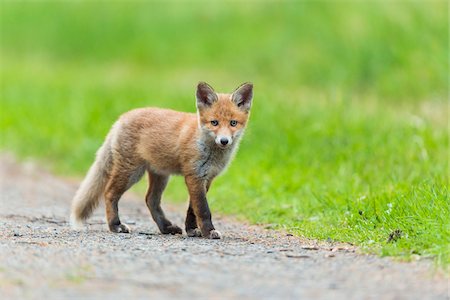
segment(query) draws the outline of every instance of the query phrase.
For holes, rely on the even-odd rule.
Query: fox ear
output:
[[[253,84],[248,82],[249,83],[245,83],[240,86],[233,92],[232,96],[232,100],[240,109],[246,111],[244,112],[248,112],[250,109],[252,104],[253,92]]]
[[[206,108],[210,106],[216,101],[218,100],[217,95],[211,86],[209,85],[205,82],[199,82],[197,88],[196,94],[197,108],[200,109]]]

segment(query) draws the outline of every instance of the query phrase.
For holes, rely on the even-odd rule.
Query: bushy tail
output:
[[[72,203],[70,221],[72,227],[76,229],[82,228],[85,220],[90,217],[102,198],[108,178],[108,173],[110,173],[112,167],[111,144],[110,137],[109,135],[104,143],[97,152],[95,161],[89,170],[85,178],[81,184],[74,197]]]

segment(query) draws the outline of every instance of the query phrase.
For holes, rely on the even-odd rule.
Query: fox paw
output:
[[[166,226],[163,230],[162,228],[161,233],[166,234],[171,234],[173,235],[178,234],[182,234],[182,229],[179,227],[175,225],[168,225],[170,226]]]
[[[131,230],[130,229],[126,224],[120,223],[122,224],[114,225],[110,225],[109,228],[111,232],[118,233],[130,233]]]
[[[208,234],[207,238],[212,239],[221,239],[221,235],[219,231],[215,230],[211,230],[209,233],[209,236]]]
[[[189,237],[201,237],[202,235],[200,229],[196,228],[192,229],[188,229],[186,230],[188,238]]]

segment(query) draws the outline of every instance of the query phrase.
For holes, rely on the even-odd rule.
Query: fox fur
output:
[[[182,229],[167,219],[160,205],[161,196],[171,175],[180,175],[184,176],[189,195],[189,206],[186,217],[185,229],[188,236],[202,236],[215,239],[220,238],[220,234],[213,226],[206,195],[214,178],[224,170],[232,159],[247,124],[253,97],[253,85],[245,82],[231,94],[216,93],[207,83],[201,82],[197,85],[196,98],[197,114],[188,113],[158,108],[143,108],[130,111],[122,115],[112,127],[103,144],[97,152],[95,160],[73,199],[71,213],[71,224],[75,227],[83,226],[84,221],[89,218],[101,199],[105,199],[106,217],[110,232],[130,232],[128,226],[119,220],[118,203],[122,195],[147,172],[149,179],[149,187],[146,197],[146,203],[154,220],[163,234],[182,234]]]

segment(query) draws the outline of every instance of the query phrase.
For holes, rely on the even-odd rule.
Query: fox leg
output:
[[[149,209],[153,219],[156,223],[162,234],[182,234],[181,228],[171,223],[166,217],[161,207],[160,203],[162,194],[168,182],[168,176],[159,175],[149,171],[149,188],[146,197],[146,203]]]
[[[105,193],[105,198],[106,216],[110,232],[123,233],[128,233],[131,231],[126,224],[121,223],[118,212],[118,203],[120,199],[123,194],[127,189],[128,181],[128,176],[122,176],[116,175],[110,179],[107,185]]]
[[[185,223],[185,228],[186,232],[189,237],[201,237],[201,232],[198,228],[196,217],[192,208],[192,204],[190,202],[189,205],[187,212]]]
[[[201,232],[198,228],[196,217],[193,210],[191,201],[189,201],[189,206],[187,212],[186,218],[185,225],[186,232],[189,237],[201,237],[202,233]],[[206,184],[206,191],[207,193],[211,184],[212,180],[208,180]]]
[[[202,235],[205,237],[213,239],[220,239],[220,233],[216,231],[212,223],[211,217],[211,213],[207,202],[206,195],[206,186],[205,182],[194,177],[188,176],[185,179],[189,191],[190,201],[190,205],[194,214],[195,214],[197,222],[200,228]]]
[[[112,175],[106,185],[105,194],[104,193],[105,198],[106,214],[108,224],[110,231],[115,232],[129,233],[131,231],[126,224],[121,223],[118,212],[118,203],[122,195],[133,185],[140,180],[145,171],[145,165],[121,165],[117,164],[113,170]]]

